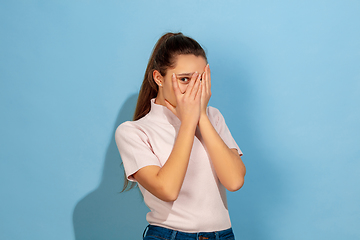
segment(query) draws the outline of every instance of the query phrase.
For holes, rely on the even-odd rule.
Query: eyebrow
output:
[[[178,77],[184,77],[182,76],[190,77],[195,73],[193,72],[191,73],[180,73],[175,75]],[[202,72],[201,74],[203,74]]]
[[[175,75],[179,77],[186,76],[190,77],[195,73],[179,73],[181,74],[177,74]]]

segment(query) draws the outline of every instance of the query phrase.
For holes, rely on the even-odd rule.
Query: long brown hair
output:
[[[192,54],[196,56],[202,56],[206,60],[207,60],[205,52],[198,42],[191,38],[183,35],[181,32],[175,33],[170,32],[163,35],[157,42],[152,52],[144,75],[144,79],[141,86],[133,119],[135,121],[145,116],[150,111],[151,105],[150,100],[158,95],[158,87],[153,78],[153,73],[155,70],[159,71],[162,76],[165,76],[168,68],[174,68],[176,63],[176,56],[181,55]],[[131,189],[137,184],[133,182],[130,183],[124,174],[124,185],[122,191],[123,192]]]

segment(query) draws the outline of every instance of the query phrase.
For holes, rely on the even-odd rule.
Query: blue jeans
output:
[[[143,240],[234,240],[235,238],[233,233],[232,228],[230,228],[226,230],[211,232],[188,233],[169,229],[162,227],[152,225],[148,225],[144,232]]]

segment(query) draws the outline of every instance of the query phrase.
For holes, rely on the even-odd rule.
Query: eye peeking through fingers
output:
[[[195,73],[181,73],[179,74],[175,74],[176,77],[178,81],[182,84],[189,84],[191,80],[194,76]],[[197,79],[200,79],[200,82],[204,76],[204,73],[200,74],[195,74],[198,75],[194,77]]]
[[[190,82],[190,78],[188,77],[182,77],[178,79],[183,83],[189,83]]]

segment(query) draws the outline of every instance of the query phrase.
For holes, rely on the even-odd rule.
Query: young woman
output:
[[[219,240],[228,239],[234,239],[226,201],[226,190],[235,191],[242,187],[246,170],[241,158],[242,152],[232,137],[220,112],[212,107],[207,107],[211,94],[211,83],[210,70],[204,50],[196,41],[179,33],[167,33],[160,38],[155,46],[149,61],[139,95],[134,117],[134,121],[129,121],[122,124],[117,128],[115,136],[126,174],[125,190],[130,181],[138,183],[146,204],[151,211],[147,215],[148,226],[144,239],[215,239]]]

